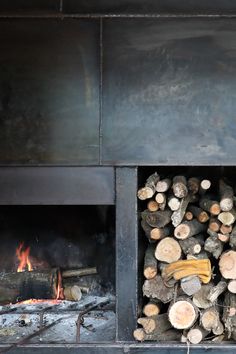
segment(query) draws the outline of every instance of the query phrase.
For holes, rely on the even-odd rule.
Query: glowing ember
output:
[[[30,251],[30,247],[28,247],[24,249],[24,243],[20,243],[19,247],[16,250],[16,256],[17,256],[20,263],[17,269],[17,272],[22,272],[26,270],[31,271],[33,270],[29,257]]]

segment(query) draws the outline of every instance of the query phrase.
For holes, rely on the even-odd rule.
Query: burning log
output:
[[[97,274],[97,268],[95,267],[90,267],[86,268],[76,269],[70,270],[66,270],[62,271],[62,277],[65,278],[78,277],[90,275]]]
[[[31,271],[18,272],[4,273],[0,273],[0,302],[3,303],[15,302],[19,301],[26,300],[33,298],[38,299],[54,299],[57,297],[58,281],[58,269],[49,269],[51,270]]]

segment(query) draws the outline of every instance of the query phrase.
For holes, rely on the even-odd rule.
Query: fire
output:
[[[24,243],[22,242],[16,250],[16,256],[17,256],[20,263],[17,269],[17,272],[22,272],[26,270],[31,271],[33,270],[32,265],[29,258],[30,251],[30,247],[28,247],[24,249]]]

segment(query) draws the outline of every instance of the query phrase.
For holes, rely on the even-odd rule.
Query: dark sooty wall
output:
[[[16,271],[18,263],[15,253],[17,247],[22,240],[25,246],[31,246],[30,256],[34,269],[45,269],[53,267],[59,267],[62,269],[70,269],[91,266],[96,266],[98,270],[98,276],[87,277],[86,282],[91,285],[94,293],[99,293],[108,291],[115,292],[115,241],[114,218],[114,208],[102,206],[11,206],[0,206],[0,230],[1,240],[0,263],[0,271]]]

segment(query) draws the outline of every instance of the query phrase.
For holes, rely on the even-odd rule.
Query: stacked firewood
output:
[[[232,187],[221,178],[213,188],[210,180],[194,177],[176,176],[172,178],[162,178],[155,172],[148,178],[144,187],[138,190],[138,197],[147,208],[141,212],[141,226],[149,242],[146,251],[144,261],[144,273],[143,296],[148,300],[143,309],[143,314],[138,320],[139,327],[134,332],[135,339],[142,341],[146,340],[165,341],[179,340],[196,344],[207,339],[216,342],[229,339],[236,340],[236,213],[234,192]]]

